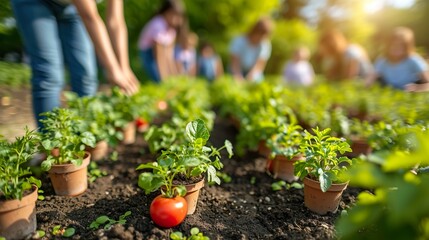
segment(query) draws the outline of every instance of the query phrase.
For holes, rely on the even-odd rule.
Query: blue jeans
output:
[[[32,76],[31,80],[32,88],[32,97],[33,109],[39,128],[43,129],[43,125],[40,121],[41,117],[39,114],[60,106],[60,97],[64,82],[64,64],[66,64],[70,73],[70,81],[72,90],[80,96],[95,95],[98,85],[96,60],[92,43],[77,11],[74,5],[61,5],[51,0],[11,0],[12,6],[19,30],[25,46],[25,50],[29,57],[32,71]]]
[[[142,62],[142,66],[145,72],[152,81],[156,83],[160,83],[160,81],[161,81],[158,67],[157,62],[155,58],[153,48],[149,48],[144,50],[139,50],[139,54],[141,62]]]

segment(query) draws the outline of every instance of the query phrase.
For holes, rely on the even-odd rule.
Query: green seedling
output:
[[[281,180],[281,181],[274,182],[271,186],[273,191],[278,191],[283,189],[284,187],[287,190],[292,189],[290,188],[301,189],[303,188],[303,184],[296,182],[290,184],[285,182],[286,181]]]
[[[89,228],[93,230],[98,228],[103,225],[105,230],[109,229],[112,225],[116,224],[120,224],[122,225],[126,223],[126,217],[130,216],[131,215],[131,211],[127,211],[127,212],[120,216],[118,220],[116,220],[112,219],[105,215],[100,216],[94,221],[90,224]]]
[[[250,180],[250,184],[254,185],[256,182],[256,177],[252,176]]]
[[[113,151],[110,156],[110,159],[113,161],[117,161],[118,159],[118,152],[117,151]]]
[[[96,179],[107,175],[107,172],[99,169],[97,163],[92,161],[91,161],[88,167],[88,172],[89,182],[93,183]]]
[[[36,235],[36,238],[41,238],[45,236],[46,235],[45,231],[41,230],[37,230],[36,233],[37,237]]]
[[[170,239],[173,240],[209,240],[210,238],[204,235],[197,227],[193,227],[190,231],[191,236],[187,237],[181,232],[179,231],[174,232],[170,234]]]
[[[75,229],[71,227],[69,228],[64,228],[60,225],[57,225],[53,227],[52,232],[53,235],[58,236],[67,237],[65,238],[72,237],[75,233]]]
[[[228,175],[228,174],[221,172],[217,171],[219,172],[216,172],[216,174],[221,180],[221,182],[228,183],[230,183],[232,180],[231,176]],[[209,183],[210,186],[214,185],[216,183]]]

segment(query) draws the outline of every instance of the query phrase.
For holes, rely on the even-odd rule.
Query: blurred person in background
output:
[[[338,81],[357,78],[361,79],[365,79],[373,72],[373,68],[367,53],[364,48],[356,44],[352,44],[348,42],[343,33],[337,30],[333,29],[323,32],[319,40],[318,52],[321,58],[322,62],[321,61],[323,72],[329,81]]]
[[[212,82],[224,74],[224,71],[222,62],[221,58],[217,55],[214,48],[210,43],[206,42],[205,42],[201,44],[200,48],[200,52],[198,58],[197,66],[198,70],[198,75]]]
[[[139,54],[144,71],[152,81],[158,83],[170,76],[178,75],[178,70],[174,58],[174,53],[177,30],[183,23],[184,6],[181,0],[165,0],[162,6],[158,12],[145,26],[141,32],[138,43]]]
[[[234,78],[239,81],[244,80],[256,82],[262,81],[264,77],[263,73],[267,62],[271,54],[271,43],[269,38],[273,29],[273,24],[271,19],[267,18],[260,18],[247,34],[235,37],[230,44],[231,64],[231,72]]]
[[[310,57],[310,50],[306,47],[299,47],[294,50],[292,59],[285,64],[283,72],[283,78],[286,83],[294,85],[308,86],[313,83],[314,75],[314,71],[312,66],[310,62],[308,61]]]
[[[375,72],[368,80],[368,84],[371,84],[378,79],[383,84],[399,89],[403,89],[409,91],[425,91],[429,90],[428,64],[422,57],[415,52],[415,47],[414,34],[411,29],[403,27],[396,27],[387,40],[385,48],[385,53],[376,61],[375,68]]]
[[[39,128],[43,129],[40,113],[46,112],[60,106],[60,97],[64,84],[64,65],[67,65],[70,75],[71,89],[80,96],[95,95],[98,85],[96,60],[94,50],[106,71],[108,80],[119,86],[129,95],[138,91],[139,83],[129,65],[128,46],[128,37],[123,12],[123,1],[117,0],[107,0],[107,8],[106,25],[97,11],[96,0],[11,0],[13,10],[19,31],[24,43],[25,50],[28,55],[32,71],[31,83],[32,87],[32,99],[33,109]]]
[[[196,47],[198,43],[198,36],[194,33],[188,31],[179,37],[179,42],[175,50],[175,58],[178,69],[180,74],[191,76],[196,76],[197,66],[197,58]]]

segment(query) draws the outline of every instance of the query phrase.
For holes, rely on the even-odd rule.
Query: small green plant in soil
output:
[[[302,141],[303,137],[302,132],[302,127],[293,123],[285,123],[281,125],[278,129],[278,133],[273,135],[272,137],[267,140],[267,146],[271,149],[272,153],[271,156],[272,158],[278,155],[284,156],[290,158],[292,158],[300,154],[300,145]]]
[[[118,220],[116,220],[112,219],[105,215],[100,216],[90,224],[89,228],[93,230],[98,228],[103,225],[105,230],[109,229],[110,227],[116,224],[119,224],[124,225],[126,222],[126,218],[131,215],[131,211],[128,211],[121,215]]]
[[[71,163],[77,166],[81,165],[84,158],[86,146],[95,147],[96,141],[95,136],[89,132],[80,132],[80,125],[83,120],[69,109],[57,108],[52,111],[44,113],[45,119],[41,120],[44,125],[42,136],[42,146],[47,155],[47,159],[42,162],[41,166],[43,170],[47,171],[55,164],[66,164]]]
[[[303,184],[296,182],[294,182],[290,184],[285,182],[286,181],[280,180],[282,181],[278,181],[271,184],[271,187],[273,191],[278,191],[284,189],[288,190],[292,188],[298,189],[302,189],[303,188]]]
[[[145,190],[146,194],[158,190],[161,186],[165,186],[165,190],[161,188],[162,194],[168,197],[172,197],[178,193],[174,191],[179,188],[174,187],[173,181],[178,178],[190,179],[197,178],[201,179],[206,172],[208,183],[214,182],[220,185],[220,179],[217,175],[217,170],[221,169],[223,165],[220,161],[221,154],[220,151],[226,149],[230,158],[232,155],[232,144],[227,140],[221,148],[209,147],[205,146],[210,136],[209,132],[205,124],[202,120],[198,119],[187,124],[186,128],[187,144],[181,145],[176,148],[171,148],[162,152],[162,154],[158,157],[157,162],[142,164],[136,170],[147,169],[152,169],[153,172],[145,172],[140,175],[138,185]],[[211,158],[214,158],[213,162]]]
[[[64,228],[60,225],[55,225],[52,230],[52,234],[55,236],[64,237],[68,238],[73,236],[75,233],[75,229],[73,227],[65,228]]]
[[[170,234],[170,239],[173,240],[209,240],[210,238],[204,235],[197,227],[193,227],[190,231],[191,236],[187,237],[181,232],[180,231],[176,231]]]
[[[105,171],[100,170],[96,162],[91,161],[89,165],[88,166],[88,174],[89,182],[93,182],[97,179],[99,178],[107,175],[107,172]]]
[[[306,177],[319,181],[322,191],[325,192],[329,189],[333,182],[345,182],[339,179],[340,174],[347,169],[346,165],[351,165],[352,161],[348,158],[344,156],[339,156],[347,152],[351,152],[350,146],[345,139],[329,136],[330,129],[320,130],[317,128],[311,130],[315,133],[313,134],[305,130],[305,135],[302,143],[300,147],[302,153],[306,159],[295,162],[295,174],[302,179]]]
[[[15,141],[9,142],[3,139],[0,139],[0,199],[10,200],[11,199],[21,199],[26,191],[31,189],[33,184],[40,188],[41,184],[41,181],[31,176],[31,172],[30,169],[23,166],[37,151],[37,147],[39,142],[39,135],[33,131],[29,131],[27,127],[25,134],[21,137],[17,137]]]

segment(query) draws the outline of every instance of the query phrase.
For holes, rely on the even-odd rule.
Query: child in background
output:
[[[184,36],[179,39],[179,43],[175,50],[175,56],[176,64],[178,68],[180,74],[191,76],[196,76],[196,71],[197,59],[196,48],[198,41],[198,36],[194,33],[185,33]]]
[[[318,50],[321,58],[325,76],[331,81],[338,81],[356,78],[361,79],[365,79],[373,72],[372,66],[367,53],[364,48],[357,44],[353,44],[349,43],[343,33],[337,30],[332,29],[327,31],[323,32],[319,40],[319,45]]]
[[[308,60],[310,56],[310,52],[308,48],[304,47],[300,47],[294,50],[294,54],[292,60],[288,61],[284,68],[283,73],[284,78],[285,82],[296,85],[308,86],[312,84],[314,76],[314,71],[312,66]]]
[[[200,54],[198,58],[198,75],[210,81],[211,82],[223,75],[224,72],[221,58],[216,54],[214,49],[212,45],[206,42],[201,45],[200,50]]]
[[[247,34],[239,36],[233,39],[230,46],[231,62],[231,70],[232,74],[236,80],[246,80],[256,82],[262,81],[264,77],[263,74],[266,64],[271,54],[271,43],[269,39],[273,26],[271,19],[267,18],[261,18],[250,30]]]
[[[174,59],[174,49],[176,37],[176,29],[180,27],[183,23],[184,8],[182,2],[178,0],[166,0],[157,15],[148,22],[140,34],[138,48],[139,46],[139,54],[142,61],[143,67],[146,73],[154,82],[158,82],[172,75],[177,75],[178,71]]]
[[[424,59],[415,52],[414,35],[411,29],[403,27],[397,27],[393,32],[387,42],[384,56],[378,59],[375,65],[375,73],[368,81],[368,85],[380,78],[383,83],[398,89],[403,89],[409,91],[425,91],[429,90],[428,77],[428,66]]]

